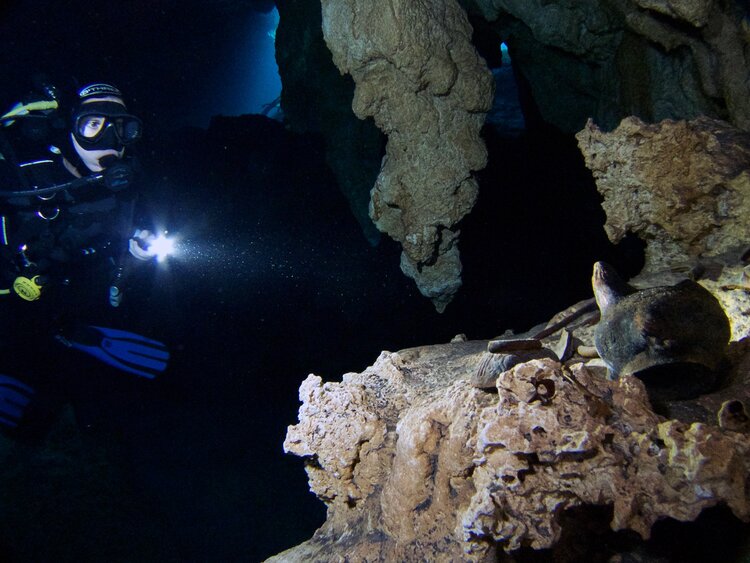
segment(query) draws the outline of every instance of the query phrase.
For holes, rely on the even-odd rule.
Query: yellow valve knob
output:
[[[13,287],[14,291],[23,299],[27,301],[36,301],[41,295],[41,288],[42,284],[40,280],[40,276],[37,275],[30,279],[21,275],[14,280]]]

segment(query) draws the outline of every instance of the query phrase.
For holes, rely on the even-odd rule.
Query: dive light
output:
[[[148,245],[147,252],[156,258],[158,262],[163,262],[168,256],[173,254],[175,250],[175,241],[173,238],[167,237],[166,230],[164,233],[159,235]]]

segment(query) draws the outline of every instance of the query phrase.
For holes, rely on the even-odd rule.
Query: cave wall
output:
[[[333,556],[366,560],[503,560],[497,549],[553,548],[562,536],[562,523],[555,520],[576,503],[612,505],[611,529],[636,531],[645,540],[664,517],[691,521],[704,508],[724,503],[744,522],[750,521],[750,502],[746,485],[750,430],[746,408],[748,388],[748,255],[737,256],[734,246],[747,241],[748,167],[748,24],[738,3],[610,0],[606,2],[467,0],[462,5],[470,16],[482,19],[511,48],[514,66],[527,82],[542,119],[569,133],[578,132],[581,149],[608,207],[608,233],[615,238],[631,230],[652,240],[648,270],[657,271],[696,256],[729,255],[716,276],[701,281],[714,292],[731,318],[732,334],[725,385],[710,394],[655,412],[639,379],[627,377],[611,382],[598,359],[532,360],[496,374],[492,393],[479,392],[470,382],[487,362],[486,343],[455,338],[451,344],[385,353],[366,371],[326,383],[312,374],[300,388],[300,423],[289,428],[285,450],[305,458],[312,491],[329,507],[328,520],[311,540],[278,556],[275,561],[302,561]],[[439,190],[422,199],[424,186],[442,179],[443,166],[462,149],[480,157],[479,144],[461,144],[443,124],[462,120],[462,111],[480,120],[485,110],[484,97],[452,102],[448,98],[462,71],[479,80],[486,74],[475,57],[445,56],[445,29],[458,29],[463,42],[466,26],[452,4],[426,0],[415,5],[392,1],[384,12],[354,0],[322,0],[324,35],[337,67],[354,79],[354,114],[373,119],[388,137],[386,157],[372,193],[373,218],[409,252],[415,250],[404,226],[424,224],[450,202]],[[593,327],[583,321],[573,334],[590,351]],[[443,308],[457,287],[445,285],[443,294],[425,293]],[[576,544],[592,539],[583,530],[572,533]],[[440,82],[452,61],[457,68],[450,81]],[[630,558],[610,543],[612,560]],[[438,112],[438,139],[433,139],[433,113]],[[481,160],[464,167],[469,179]],[[726,419],[731,410],[739,412],[738,421]],[[454,250],[458,232],[443,226],[451,234]],[[447,273],[456,279],[461,263]],[[644,548],[639,540],[625,550]]]
[[[671,119],[691,119],[702,115],[725,120],[744,130],[750,129],[750,35],[745,8],[735,0],[683,2],[652,0],[569,1],[465,0],[464,5],[471,14],[492,23],[500,39],[508,44],[515,65],[530,85],[533,97],[545,120],[568,132],[578,132],[589,117],[606,130],[611,130],[625,117],[632,115],[649,122]]]
[[[658,415],[642,380],[630,374],[611,381],[601,360],[574,355],[564,361],[549,353],[559,340],[556,334],[546,340],[547,358],[528,359],[506,370],[501,355],[489,354],[487,341],[462,341],[384,353],[362,373],[345,373],[339,381],[325,381],[313,373],[300,385],[299,423],[288,428],[284,450],[305,459],[311,490],[327,507],[327,520],[309,540],[269,559],[269,563],[319,561],[463,561],[475,563],[561,561],[746,561],[750,520],[750,489],[746,486],[750,465],[750,423],[745,406],[750,398],[750,349],[745,330],[737,330],[728,354],[728,383],[716,391],[693,399],[667,401]],[[720,527],[721,542],[707,520],[687,528],[684,523],[699,519],[703,511],[721,504],[730,509]],[[593,346],[593,326],[585,320],[570,329],[581,342]],[[662,535],[658,523],[668,519],[683,526],[682,533]],[[736,330],[748,312],[746,300],[730,319]],[[600,508],[597,527],[578,508]],[[475,375],[490,374],[487,382],[477,387]],[[731,301],[733,292],[719,287],[715,287]]]
[[[430,0],[418,3],[392,0],[385,10],[360,0],[321,0],[321,4],[291,0],[278,0],[281,21],[277,36],[277,56],[284,86],[282,104],[291,127],[319,131],[325,139],[330,163],[369,241],[377,242],[377,228],[402,245],[401,270],[415,280],[421,292],[442,312],[462,285],[458,222],[471,211],[479,190],[473,174],[485,166],[487,156],[479,133],[493,97],[493,81],[482,57],[476,55],[470,18],[486,27],[509,46],[515,71],[530,94],[526,107],[532,106],[544,122],[572,135],[582,129],[589,118],[603,131],[611,131],[626,117],[635,116],[647,123],[708,117],[723,120],[741,130],[750,131],[750,30],[747,7],[735,0],[698,0],[688,3],[659,0],[557,1],[543,0]],[[384,159],[382,153],[380,132],[387,138]],[[484,50],[486,60],[494,56]]]

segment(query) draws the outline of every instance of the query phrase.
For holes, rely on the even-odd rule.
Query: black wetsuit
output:
[[[39,437],[62,403],[68,401],[77,378],[87,385],[94,379],[85,375],[87,360],[56,342],[54,336],[67,333],[82,324],[101,324],[111,327],[115,316],[121,319],[123,311],[108,306],[108,289],[114,275],[132,260],[127,251],[128,238],[133,234],[135,200],[132,188],[112,193],[101,182],[81,189],[60,191],[51,196],[0,197],[0,289],[5,290],[0,297],[0,374],[8,375],[35,388],[35,399],[24,414],[25,424],[14,431]],[[48,138],[29,141],[21,135],[14,139],[7,133],[0,130],[0,190],[9,191],[31,190],[76,180],[63,164],[63,154],[57,147],[70,140],[61,135],[56,144]],[[39,300],[26,301],[17,295],[11,287],[18,276],[31,277],[38,274],[45,279]]]

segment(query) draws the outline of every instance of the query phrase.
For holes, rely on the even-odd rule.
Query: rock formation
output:
[[[593,172],[598,188],[604,199],[603,206],[607,214],[605,229],[611,241],[618,242],[629,232],[633,232],[647,243],[644,272],[648,273],[693,263],[702,258],[719,257],[747,244],[750,239],[750,135],[723,122],[707,118],[679,122],[667,120],[658,124],[647,124],[636,118],[627,118],[611,133],[604,133],[590,121],[577,137],[587,165]]]
[[[517,352],[518,362],[488,361],[488,352],[505,350],[486,341],[461,341],[382,354],[373,366],[359,374],[345,374],[342,381],[325,383],[313,374],[301,386],[299,423],[288,430],[285,450],[305,458],[312,491],[328,505],[328,519],[309,541],[274,558],[279,561],[303,561],[316,559],[490,561],[523,548],[555,550],[564,531],[580,525],[572,515],[580,507],[609,506],[611,530],[630,530],[646,540],[658,520],[694,521],[704,509],[723,504],[740,520],[750,522],[750,419],[747,406],[750,402],[750,277],[747,254],[736,249],[747,241],[747,134],[708,118],[648,125],[633,117],[609,135],[590,125],[578,138],[602,190],[611,221],[651,238],[648,267],[641,278],[653,285],[671,285],[673,275],[692,275],[718,298],[730,320],[732,336],[720,385],[707,394],[680,401],[650,395],[639,378],[626,374],[616,381],[608,380],[601,360],[588,358],[594,335],[593,319],[582,315],[571,324],[567,341],[578,344],[572,357],[552,334],[542,340],[546,354]],[[612,546],[606,557],[619,555]],[[587,310],[579,303],[571,311]]]
[[[611,529],[633,531],[647,539],[655,522],[667,517],[682,521],[695,520],[703,509],[724,503],[737,518],[750,522],[750,431],[746,407],[750,398],[750,347],[746,332],[736,333],[730,352],[731,371],[723,388],[692,401],[672,402],[655,414],[641,380],[629,375],[610,382],[599,362],[576,354],[564,362],[548,358],[527,360],[498,375],[492,392],[473,387],[470,380],[487,355],[487,341],[468,341],[382,353],[373,366],[360,373],[345,374],[341,382],[326,382],[311,374],[301,385],[299,423],[288,430],[285,450],[306,459],[311,489],[328,507],[328,519],[310,540],[277,556],[270,561],[348,560],[357,561],[497,561],[498,549],[512,552],[523,546],[539,549],[554,548],[563,530],[565,511],[578,506],[611,506]],[[584,316],[569,328],[578,344],[591,344],[593,326]],[[554,348],[555,334],[543,341],[548,349]],[[731,301],[737,292],[728,288],[722,298]]]
[[[486,152],[478,135],[486,111],[491,107],[492,80],[482,60],[475,55],[467,14],[493,35],[481,48],[498,50],[501,40],[509,46],[516,75],[524,82],[524,106],[565,132],[576,133],[591,118],[604,130],[612,130],[626,117],[635,115],[647,122],[693,119],[703,115],[728,122],[741,130],[750,131],[750,28],[747,11],[740,2],[703,0],[685,3],[662,0],[616,0],[612,2],[582,2],[495,0],[466,0],[458,1],[390,2],[388,10],[374,9],[361,0],[321,0],[324,38],[340,73],[352,76],[355,87],[352,109],[360,119],[373,118],[376,125],[387,137],[386,155],[373,189],[371,183],[382,148],[370,125],[354,125],[348,105],[351,85],[330,75],[331,64],[310,25],[318,16],[296,17],[312,5],[293,0],[280,0],[279,63],[285,90],[282,101],[292,126],[321,131],[326,140],[329,161],[369,241],[378,239],[364,213],[367,200],[376,227],[403,245],[402,268],[441,312],[462,284],[457,224],[473,207],[478,190],[471,173],[484,166]],[[533,128],[536,119],[528,116],[527,123]],[[495,53],[483,52],[488,59],[496,58]],[[367,165],[352,165],[358,158]]]
[[[364,0],[323,0],[323,32],[335,63],[342,73],[349,73],[356,84],[352,109],[361,120],[372,116],[377,126],[389,137],[382,168],[371,194],[370,214],[377,227],[403,245],[402,270],[415,280],[421,292],[432,300],[438,311],[443,311],[461,285],[461,264],[457,245],[459,233],[455,226],[474,206],[478,189],[471,172],[485,167],[487,154],[479,133],[486,113],[492,105],[493,83],[491,74],[471,44],[472,30],[465,13],[454,0],[416,3],[406,0],[392,1],[386,11]]]
[[[722,504],[738,519],[750,522],[750,320],[750,272],[742,246],[748,242],[750,95],[749,31],[738,4],[726,0],[684,3],[656,0],[618,0],[608,3],[519,2],[514,0],[465,0],[469,12],[490,22],[511,48],[514,64],[527,82],[543,119],[573,133],[592,117],[577,139],[604,199],[609,237],[618,241],[629,230],[647,241],[645,279],[668,286],[675,271],[695,277],[718,298],[730,318],[732,338],[720,387],[691,400],[652,402],[641,380],[629,374],[610,382],[600,360],[588,358],[594,331],[592,318],[583,316],[568,327],[578,352],[561,354],[554,335],[543,339],[545,354],[530,354],[518,362],[488,361],[487,341],[464,341],[382,353],[373,366],[330,383],[312,374],[301,385],[299,423],[289,428],[284,448],[305,459],[311,489],[328,507],[328,519],[310,540],[275,557],[274,561],[345,560],[370,561],[494,561],[521,548],[556,549],[565,529],[575,527],[575,508],[608,506],[610,527],[648,538],[658,520],[694,521],[704,509]],[[489,76],[471,48],[469,26],[455,3],[393,1],[385,12],[358,0],[322,0],[324,34],[338,68],[355,80],[354,112],[361,118],[371,117],[388,138],[386,156],[372,195],[371,213],[379,228],[403,244],[402,268],[441,311],[458,288],[460,273],[455,224],[470,210],[477,192],[470,173],[484,165],[484,151],[477,134],[491,89]],[[487,391],[487,370],[495,372]],[[619,555],[613,546],[606,557]]]
[[[728,0],[721,1],[703,0],[685,3],[665,0],[617,0],[613,2],[525,2],[514,0],[466,0],[469,12],[491,23],[499,38],[508,44],[516,68],[528,83],[535,103],[544,120],[570,132],[576,132],[589,117],[608,131],[627,116],[634,115],[651,122],[667,119],[689,119],[704,115],[726,120],[743,130],[750,130],[750,56],[748,52],[750,29],[741,3]]]

